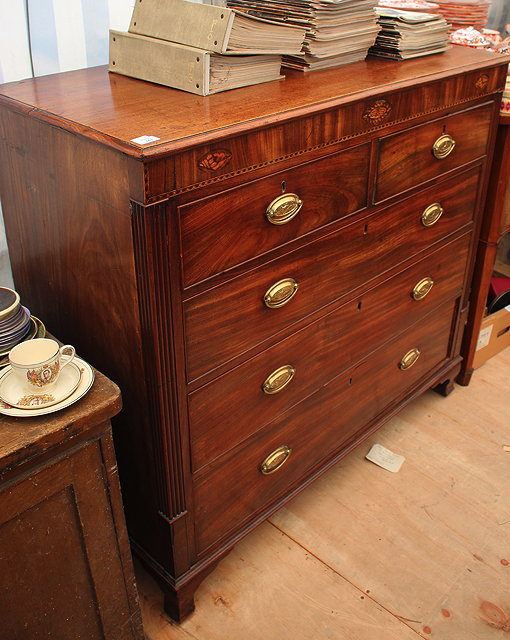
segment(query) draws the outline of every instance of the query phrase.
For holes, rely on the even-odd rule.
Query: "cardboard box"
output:
[[[489,315],[483,318],[473,364],[473,368],[478,368],[490,358],[495,355],[506,347],[510,346],[510,305],[497,312]]]

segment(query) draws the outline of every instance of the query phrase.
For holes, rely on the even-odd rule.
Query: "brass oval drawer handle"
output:
[[[423,212],[421,216],[421,222],[425,227],[429,227],[434,225],[440,218],[443,214],[444,210],[440,204],[436,202],[428,206]]]
[[[434,284],[433,278],[427,277],[421,280],[415,285],[413,289],[412,294],[413,299],[417,301],[421,300],[426,297],[431,290]]]
[[[262,390],[269,395],[278,393],[284,389],[291,381],[295,374],[296,370],[292,365],[288,364],[280,367],[271,373],[262,384]]]
[[[276,225],[282,225],[291,221],[301,209],[303,202],[295,193],[287,193],[276,197],[268,206],[266,210],[266,217],[269,222]]]
[[[292,450],[288,446],[284,445],[279,447],[274,451],[268,455],[262,463],[260,468],[261,474],[268,475],[273,473],[280,469],[290,457]]]
[[[406,370],[410,368],[415,364],[419,357],[421,353],[418,348],[413,348],[406,353],[402,358],[399,364],[399,368],[402,370]]]
[[[438,159],[442,159],[448,156],[453,150],[456,144],[456,143],[452,136],[447,134],[443,134],[437,138],[433,145],[432,150],[433,155]]]
[[[299,286],[295,280],[291,278],[285,278],[278,281],[271,286],[266,292],[264,296],[264,304],[269,308],[278,308],[283,306],[289,302],[293,298],[297,291]]]

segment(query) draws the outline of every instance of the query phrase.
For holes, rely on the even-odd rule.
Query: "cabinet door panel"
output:
[[[134,636],[114,524],[103,475],[99,443],[95,442],[71,456],[30,475],[19,483],[7,486],[0,494],[0,546],[4,551],[0,558],[0,591],[2,636],[11,640],[34,640],[52,638],[132,640]]]

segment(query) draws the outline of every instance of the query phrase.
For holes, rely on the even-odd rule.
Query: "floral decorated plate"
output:
[[[10,366],[0,380],[0,399],[13,406],[25,409],[40,408],[53,405],[63,401],[76,389],[79,383],[81,375],[80,369],[72,362],[67,364],[62,369],[56,383],[47,390],[44,387],[40,389],[35,388],[27,393],[26,389],[20,382]]]
[[[84,396],[90,389],[94,380],[94,373],[92,368],[87,362],[77,357],[68,366],[74,366],[79,370],[80,374],[78,385],[72,393],[65,398],[53,404],[47,404],[34,407],[23,408],[0,401],[0,414],[15,417],[34,417],[58,411],[68,407],[76,402]],[[11,371],[11,367],[6,367],[0,374],[0,393],[5,379]],[[61,378],[68,367],[66,366],[61,374]]]

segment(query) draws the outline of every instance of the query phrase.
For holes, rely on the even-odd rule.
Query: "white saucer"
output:
[[[53,403],[47,403],[33,407],[28,407],[24,408],[16,406],[0,401],[0,414],[16,417],[31,417],[38,416],[58,411],[67,407],[73,404],[84,396],[90,389],[94,380],[94,373],[90,365],[80,358],[76,357],[73,362],[68,365],[62,370],[61,377],[63,376],[67,369],[73,367],[79,371],[79,378],[78,383],[75,389],[63,399],[57,400]],[[0,394],[3,389],[5,377],[6,379],[12,371],[10,366],[0,373]]]
[[[7,372],[0,380],[0,400],[13,406],[23,409],[32,409],[41,408],[59,403],[66,399],[77,388],[80,381],[81,373],[78,366],[71,362],[63,367],[56,383],[49,389],[33,387],[33,390],[28,391],[20,383],[10,366]]]

